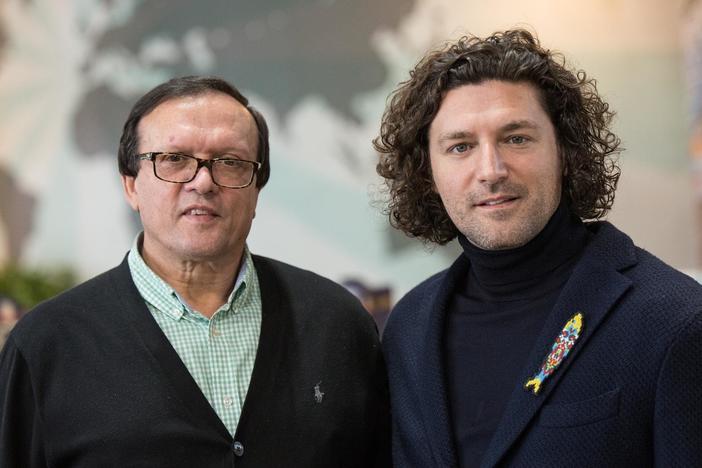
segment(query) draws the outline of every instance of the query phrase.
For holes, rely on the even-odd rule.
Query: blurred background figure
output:
[[[75,285],[76,281],[75,276],[71,271],[64,269],[46,269],[41,271],[20,266],[15,263],[4,263],[0,262],[0,348],[4,345],[7,336],[17,321],[24,313],[43,301]]]
[[[702,263],[702,221],[702,0],[688,0],[685,6],[684,13],[685,21],[682,29],[682,40],[685,62],[685,73],[687,81],[689,99],[687,103],[689,115],[689,141],[688,150],[690,157],[690,163],[695,211],[695,220],[698,234],[697,241],[699,250],[698,265]],[[698,280],[702,280],[702,273],[699,269],[691,272]]]
[[[359,299],[367,311],[371,314],[375,321],[379,332],[382,334],[387,318],[391,310],[393,304],[392,299],[391,288],[386,286],[384,287],[373,288],[365,284],[360,280],[356,279],[349,279],[342,282],[342,285]]]
[[[21,310],[16,301],[7,296],[0,294],[0,349],[3,346],[10,332],[20,317],[21,315]]]

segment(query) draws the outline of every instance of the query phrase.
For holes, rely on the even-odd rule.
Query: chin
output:
[[[517,244],[509,242],[501,241],[490,241],[486,242],[482,245],[478,246],[484,250],[497,251],[503,250],[507,250],[521,246],[522,244]]]
[[[525,236],[505,235],[504,230],[498,230],[498,232],[490,233],[481,232],[473,233],[470,235],[464,234],[469,241],[474,245],[484,250],[496,251],[499,250],[506,250],[520,247],[527,243],[529,239],[524,239]]]
[[[206,245],[191,245],[183,246],[180,250],[181,254],[183,257],[193,261],[200,260],[207,260],[216,259],[223,256],[227,250],[220,246]]]

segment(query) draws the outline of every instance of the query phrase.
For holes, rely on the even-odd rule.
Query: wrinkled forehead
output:
[[[137,127],[139,147],[154,142],[181,144],[184,139],[190,142],[193,138],[196,143],[213,143],[224,144],[229,140],[245,145],[255,154],[258,138],[258,131],[253,117],[247,108],[233,97],[217,91],[179,97],[174,97],[163,101],[142,117]]]

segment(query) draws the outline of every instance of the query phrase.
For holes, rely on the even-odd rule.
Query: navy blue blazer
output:
[[[635,467],[658,466],[702,467],[702,286],[633,244],[630,238],[607,222],[587,224],[594,235],[557,300],[536,341],[480,466],[557,467]],[[393,417],[393,459],[396,467],[457,467],[447,396],[443,344],[445,316],[456,281],[464,278],[470,262],[462,255],[450,268],[431,277],[407,294],[392,311],[383,336],[383,348],[388,367]],[[537,373],[566,322],[578,312],[583,313],[583,329],[573,348],[553,374],[544,381],[538,395],[526,390],[523,385]]]

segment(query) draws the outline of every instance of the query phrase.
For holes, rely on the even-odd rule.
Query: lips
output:
[[[481,200],[474,204],[476,206],[488,207],[499,206],[509,203],[518,199],[518,196],[513,196],[506,195],[500,196],[486,198]]]
[[[189,206],[181,213],[186,216],[193,216],[214,217],[219,216],[217,212],[212,208],[205,206],[198,205],[196,206]]]

